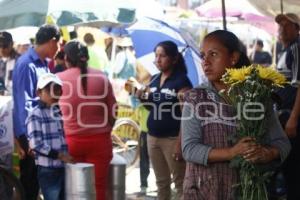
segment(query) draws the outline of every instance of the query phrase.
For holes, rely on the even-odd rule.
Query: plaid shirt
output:
[[[60,110],[58,106],[45,107],[47,106],[40,101],[38,105],[30,113],[26,120],[26,124],[30,148],[34,150],[35,154],[35,158],[36,164],[41,166],[48,167],[56,168],[64,166],[63,162],[57,159],[59,152],[67,152],[67,146],[65,142],[63,127],[63,123]]]
[[[183,108],[183,117],[187,117],[194,116],[189,120],[182,120],[182,140],[183,156],[187,162],[184,182],[183,186],[184,190],[183,200],[235,200],[235,187],[231,187],[238,182],[238,178],[237,169],[229,167],[229,162],[221,162],[209,163],[207,162],[209,153],[212,148],[228,148],[232,145],[228,138],[232,135],[236,133],[236,121],[230,118],[235,114],[232,106],[226,104],[218,97],[217,93],[213,92],[213,88],[204,89],[204,88],[199,87],[193,89],[186,93],[185,97],[185,101],[195,106],[195,110],[188,111],[188,106]],[[215,113],[214,111],[215,107],[211,105],[216,105],[220,111],[214,119],[211,120],[210,113]],[[196,106],[203,102],[207,102],[208,104],[203,104]],[[196,117],[201,115],[201,118]]]
[[[184,194],[183,197],[184,200],[233,200],[237,199],[236,187],[232,187],[238,183],[239,175],[237,169],[229,166],[230,161],[208,163],[208,159],[209,153],[212,148],[228,148],[234,145],[231,139],[232,135],[236,134],[238,124],[236,121],[236,113],[232,106],[225,103],[214,87],[209,82],[207,86],[202,85],[191,90],[185,94],[185,102],[195,107],[184,105],[182,115],[186,120],[182,120],[182,142],[183,158],[187,161],[183,189]],[[266,127],[267,127],[264,142],[267,145],[276,147],[280,153],[280,160],[273,161],[263,166],[267,169],[272,169],[285,160],[290,152],[290,144],[286,135],[282,129],[277,116],[273,111],[270,115],[266,115],[267,122]]]

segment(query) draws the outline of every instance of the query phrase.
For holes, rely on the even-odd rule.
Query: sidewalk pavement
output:
[[[145,194],[140,193],[140,176],[139,167],[136,167],[126,175],[126,200],[155,200],[157,195],[156,190],[157,190],[155,181],[155,177],[152,167],[150,170],[150,174],[148,178],[148,186],[147,193]]]

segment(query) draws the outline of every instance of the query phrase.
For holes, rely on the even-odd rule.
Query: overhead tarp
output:
[[[47,21],[49,15],[53,22],[60,26],[70,25],[82,22],[86,22],[96,20],[102,21],[106,21],[119,22],[111,16],[118,13],[119,9],[118,4],[121,0],[110,2],[103,0],[33,0],[0,0],[0,30],[8,29],[13,28],[24,26],[33,26],[38,27],[47,22]]]
[[[273,17],[281,13],[281,0],[271,0],[267,1],[259,0],[250,0],[248,1],[254,6],[262,13],[266,15],[273,16]],[[283,13],[286,13],[291,12],[296,14],[300,16],[300,0],[282,0],[283,6]]]
[[[98,21],[97,25],[103,21],[100,25],[109,25],[107,22],[118,23],[132,23],[135,19],[135,11],[137,11],[137,15],[155,15],[161,17],[164,15],[162,7],[153,0],[151,1],[141,2],[138,0],[109,0],[111,1],[103,0],[0,0],[0,30],[9,29],[24,26],[34,26],[38,27],[46,23],[48,15],[52,18],[53,22],[59,26],[72,25],[80,23],[84,23],[94,21]]]

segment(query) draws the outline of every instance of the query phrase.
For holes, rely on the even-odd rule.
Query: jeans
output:
[[[45,200],[64,200],[64,187],[65,173],[65,169],[63,168],[54,168],[38,166],[38,178],[41,189]]]
[[[145,132],[141,132],[140,137],[140,180],[141,186],[139,187],[148,187],[148,181],[147,181],[150,171],[150,165],[148,152],[147,147],[147,133]]]

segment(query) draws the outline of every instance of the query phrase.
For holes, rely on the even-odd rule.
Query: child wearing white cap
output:
[[[39,78],[37,85],[37,95],[40,99],[38,104],[29,114],[26,120],[27,132],[28,133],[29,145],[35,157],[35,162],[38,169],[38,180],[45,200],[64,200],[64,162],[73,162],[72,157],[67,152],[67,146],[65,140],[63,128],[63,124],[60,110],[57,104],[62,92],[62,81],[55,75],[50,73],[46,73]]]

